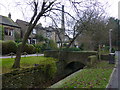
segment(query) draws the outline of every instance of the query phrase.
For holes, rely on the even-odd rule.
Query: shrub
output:
[[[48,38],[43,37],[45,36],[40,35],[36,35],[36,39],[40,42],[44,41]]]
[[[35,47],[31,44],[26,44],[24,47],[23,53],[24,52],[25,52],[29,54],[32,54],[36,52],[35,49]],[[20,47],[21,43],[20,42],[18,46]]]
[[[51,41],[50,39],[49,44],[50,49],[53,49],[51,50],[57,49],[57,45],[52,39]]]
[[[4,40],[4,27],[0,25],[0,40]]]
[[[80,50],[84,50],[84,44],[83,43],[79,46]]]
[[[109,46],[106,46],[105,45],[104,50],[109,51],[110,46],[109,48]]]
[[[31,44],[29,44],[26,51],[28,54],[31,54],[35,53],[35,47]]]
[[[42,43],[38,43],[36,44],[35,45],[36,51],[39,53],[43,53],[44,51],[45,49],[46,51],[47,45],[48,44]]]
[[[41,47],[41,51],[43,52],[48,49],[48,45],[45,43],[43,43]]]
[[[36,53],[41,53],[41,49],[39,48],[35,48]]]
[[[46,50],[53,50],[57,49],[57,44],[52,40],[47,40],[46,43],[40,42],[34,45],[36,49],[37,52],[42,53]]]
[[[2,42],[2,54],[7,54],[12,53],[10,52],[16,53],[17,49],[17,44],[13,41],[6,41]]]
[[[22,40],[20,39],[16,39],[15,42],[18,43],[22,42]]]
[[[2,55],[7,54],[10,52],[7,52],[7,43],[6,42],[2,42]]]

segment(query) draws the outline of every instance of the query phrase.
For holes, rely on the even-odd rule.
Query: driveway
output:
[[[114,69],[109,83],[107,88],[109,88],[106,90],[112,90],[110,89],[114,88],[114,90],[120,90],[120,51],[118,51],[114,54],[116,55],[116,64]]]
[[[26,57],[31,56],[37,56],[37,54],[30,54],[26,55]],[[11,58],[11,56],[0,56],[0,58]],[[38,56],[44,56],[44,54],[38,54]],[[25,57],[25,55],[20,56],[23,57]],[[13,56],[14,59],[16,56]]]

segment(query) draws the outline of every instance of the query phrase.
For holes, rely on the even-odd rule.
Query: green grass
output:
[[[35,56],[31,57],[22,57],[20,62],[21,66],[21,68],[35,67],[34,66],[34,64],[51,64],[57,60],[58,59],[49,58],[51,57],[38,56]],[[2,66],[2,73],[6,73],[12,71],[10,70],[14,70],[11,68],[14,62],[14,58],[7,58],[3,59],[0,59],[0,63],[3,63],[1,64],[0,65],[1,68]]]
[[[55,88],[106,88],[107,83],[108,85],[109,78],[112,72],[114,65],[108,64],[108,62],[104,61],[103,61],[99,63],[94,66],[95,67],[90,68],[86,68],[81,71],[81,72],[75,74],[74,77],[72,75],[69,79],[65,80],[64,78],[64,81],[60,84],[56,84]],[[55,86],[51,87],[54,88],[54,87]]]

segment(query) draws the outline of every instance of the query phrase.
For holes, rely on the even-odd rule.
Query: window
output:
[[[51,38],[52,34],[51,32],[46,32],[46,36],[49,40]]]
[[[35,34],[36,34],[36,28],[35,30],[34,28],[32,33]]]
[[[13,30],[11,29],[5,28],[5,32],[4,30],[5,34],[5,35],[12,36],[13,36]]]
[[[8,30],[6,29],[4,31],[6,36],[7,34],[8,36]]]
[[[36,39],[32,39],[31,42],[32,40],[32,44],[36,44]]]
[[[28,43],[31,44],[36,44],[36,39],[28,39]]]

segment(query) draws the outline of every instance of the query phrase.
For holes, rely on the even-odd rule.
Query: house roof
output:
[[[4,16],[0,15],[0,24],[13,27],[20,28],[11,18]]]
[[[20,27],[24,27],[22,26],[21,25],[21,24],[25,26],[28,26],[29,24],[30,23],[22,20],[17,19],[16,22]],[[43,30],[46,29],[42,27],[41,23],[40,23],[36,25],[35,28],[36,29],[38,30],[39,29]]]
[[[25,21],[18,19],[17,18],[16,23],[19,24],[21,23],[27,26],[29,25],[29,23]]]

